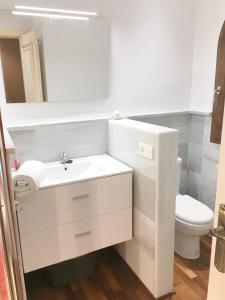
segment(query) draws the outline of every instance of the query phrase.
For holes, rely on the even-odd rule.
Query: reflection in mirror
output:
[[[1,62],[0,69],[0,84],[2,91],[2,95],[7,103],[25,102],[25,94],[23,78],[22,67],[21,57],[20,50],[19,39],[7,38],[0,38],[0,54],[1,54],[0,58]]]
[[[105,99],[108,97],[109,81],[109,29],[107,21],[102,17],[97,16],[86,18],[79,20],[59,18],[43,18],[35,16],[24,16],[12,15],[11,12],[0,11],[0,98],[4,100],[8,103],[31,102],[54,101],[65,101],[99,99]]]
[[[30,102],[39,102],[43,101],[41,77],[38,40],[34,32],[31,31],[18,37],[12,35],[9,37],[0,36],[0,53],[1,71],[0,70],[1,79],[0,80],[4,95],[4,97],[7,103]]]

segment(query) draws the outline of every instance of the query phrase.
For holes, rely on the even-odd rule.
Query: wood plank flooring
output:
[[[48,281],[45,270],[42,270],[28,274],[26,280],[28,300],[152,300],[154,299],[145,287],[127,265],[111,247],[98,252],[96,270],[93,276],[79,281],[65,287],[59,288],[52,287]],[[206,300],[208,281],[211,245],[211,241],[209,237],[204,237],[201,242],[201,257],[197,260],[193,261],[187,260],[175,255],[174,270],[174,286],[175,294],[164,297],[165,300]]]

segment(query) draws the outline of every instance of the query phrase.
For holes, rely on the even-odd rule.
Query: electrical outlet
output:
[[[154,150],[152,145],[141,143],[139,143],[139,155],[140,155],[148,159],[153,160],[153,152]]]

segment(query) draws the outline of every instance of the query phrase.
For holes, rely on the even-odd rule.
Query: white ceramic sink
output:
[[[132,172],[132,169],[117,160],[113,158],[108,155],[99,155],[97,156],[93,156],[82,158],[77,159],[73,159],[72,164],[66,164],[64,165],[57,161],[56,162],[46,163],[46,169],[45,176],[41,183],[39,188],[43,188],[53,186],[79,181],[83,181],[97,178]]]
[[[72,164],[64,165],[56,163],[55,165],[49,166],[47,167],[45,177],[49,179],[50,180],[61,180],[73,178],[76,178],[88,173],[98,172],[102,172],[102,170],[98,166],[91,162],[78,162],[80,163],[73,162]]]

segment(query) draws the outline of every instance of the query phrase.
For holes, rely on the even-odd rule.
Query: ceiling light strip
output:
[[[70,10],[56,9],[50,8],[34,7],[30,6],[26,6],[16,5],[15,8],[16,9],[30,10],[37,11],[47,12],[60,13],[71,14],[75,14],[91,16],[96,16],[99,15],[95,12],[78,11]]]
[[[86,21],[91,20],[87,17],[76,16],[64,15],[55,14],[35,13],[29,12],[17,11],[12,11],[13,16],[14,15],[31,16],[51,18],[58,19],[63,19],[80,20]]]

